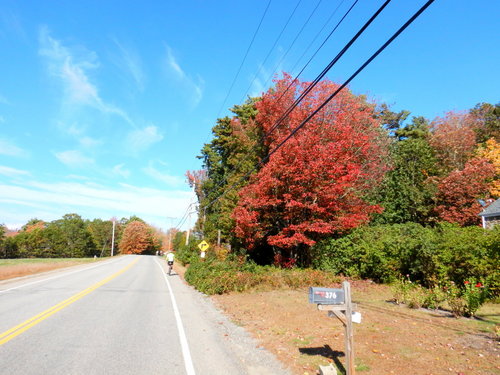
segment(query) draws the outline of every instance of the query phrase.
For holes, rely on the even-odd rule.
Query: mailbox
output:
[[[311,303],[325,305],[340,305],[345,303],[345,293],[343,289],[337,289],[314,287],[309,287],[309,302]]]

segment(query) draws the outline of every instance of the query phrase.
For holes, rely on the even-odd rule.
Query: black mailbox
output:
[[[343,289],[337,289],[314,287],[309,287],[309,302],[311,303],[325,305],[340,305],[345,303],[345,293]]]

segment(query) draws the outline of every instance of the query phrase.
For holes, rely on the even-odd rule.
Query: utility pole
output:
[[[189,243],[190,232],[191,222],[191,212],[192,214],[191,210],[188,214],[188,227],[187,232],[186,241],[185,245],[187,246]],[[191,209],[191,206],[188,208]]]
[[[186,241],[185,245],[187,246],[189,242],[190,233],[191,225],[191,214],[194,212],[192,211],[191,210],[194,205],[195,205],[196,197],[196,181],[193,185],[192,193],[193,191],[193,197],[190,204],[188,208],[189,211],[188,216],[188,227],[187,232]]]
[[[173,221],[178,218],[175,217],[167,217],[167,219],[170,219],[170,228],[168,228],[168,246],[167,250],[169,251],[173,250],[171,248],[172,238],[173,222]]]
[[[111,253],[111,258],[114,254],[114,247],[115,231],[115,227],[116,219],[114,218],[112,218],[112,236]]]

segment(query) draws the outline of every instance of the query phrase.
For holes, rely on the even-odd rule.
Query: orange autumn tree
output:
[[[476,134],[474,130],[476,125],[475,118],[468,113],[454,112],[449,112],[443,117],[437,117],[431,124],[431,134],[430,143],[436,152],[438,158],[444,172],[450,172],[454,170],[462,170],[469,159],[473,156],[476,145]]]
[[[489,187],[489,192],[493,198],[499,198],[500,196],[500,145],[493,137],[485,142],[485,145],[478,150],[478,156],[486,159],[492,164],[495,170],[495,177],[491,183]]]
[[[159,250],[161,245],[159,239],[154,234],[153,230],[146,224],[140,221],[131,221],[125,228],[119,244],[119,249],[122,254],[152,254],[156,251]]]
[[[344,89],[276,152],[253,177],[249,184],[240,191],[240,199],[233,215],[236,222],[235,232],[249,250],[261,253],[261,260],[291,259],[302,265],[310,264],[311,259],[310,248],[316,241],[329,235],[349,230],[369,221],[370,214],[382,209],[367,202],[366,193],[380,181],[386,170],[387,150],[386,136],[382,134],[380,121],[376,119],[374,107],[362,97],[353,95],[349,90]],[[264,140],[270,151],[278,145],[322,103],[340,86],[328,80],[320,82],[279,126],[272,130],[281,115],[301,93],[308,86],[308,82],[299,83],[294,81],[288,75],[277,81],[275,87],[263,95],[262,100],[256,103],[258,111],[256,121],[269,136]]]

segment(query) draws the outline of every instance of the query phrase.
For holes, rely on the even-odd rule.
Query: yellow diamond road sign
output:
[[[204,252],[209,248],[209,244],[204,240],[198,244],[199,249]]]

